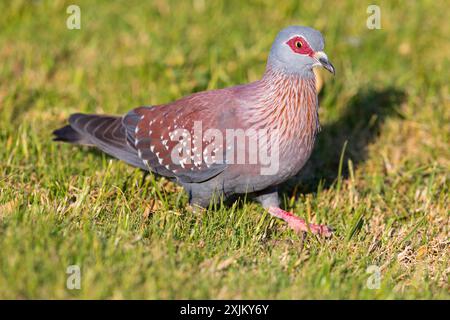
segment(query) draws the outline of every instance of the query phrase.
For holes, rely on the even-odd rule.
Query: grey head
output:
[[[316,66],[321,66],[334,74],[335,70],[333,66],[329,61],[327,55],[323,52],[324,46],[324,40],[320,32],[312,28],[303,26],[290,26],[279,32],[272,45],[268,61],[268,66],[276,69],[284,73],[298,75],[302,77],[313,77],[312,68]]]

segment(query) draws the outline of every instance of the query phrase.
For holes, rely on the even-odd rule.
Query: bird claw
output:
[[[310,232],[314,234],[328,238],[332,236],[334,229],[326,225],[312,224],[307,224],[306,221],[296,216],[289,212],[287,212],[279,208],[269,208],[268,212],[272,215],[282,219],[287,222],[292,229],[297,232]]]
[[[203,214],[206,210],[205,208],[199,205],[195,204],[189,204],[186,208],[188,212],[190,212],[196,214]]]
[[[309,224],[309,225],[302,219],[301,218],[297,218],[297,219],[289,221],[288,224],[294,231],[299,232],[310,232],[326,238],[330,238],[332,235],[334,230],[330,227],[326,225],[313,224]]]

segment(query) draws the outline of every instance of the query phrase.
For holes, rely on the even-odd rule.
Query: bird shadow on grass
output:
[[[322,189],[329,189],[338,178],[340,159],[346,140],[347,144],[344,153],[341,177],[345,180],[349,174],[347,162],[351,159],[354,169],[365,161],[368,155],[368,146],[378,138],[384,122],[387,118],[393,116],[400,116],[397,110],[405,98],[405,93],[393,87],[382,89],[362,89],[350,100],[343,114],[335,121],[323,126],[311,157],[300,173],[286,183],[281,189],[281,199],[289,198],[293,196],[297,197],[301,194],[317,192],[320,184]]]

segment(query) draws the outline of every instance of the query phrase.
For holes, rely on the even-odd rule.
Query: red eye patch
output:
[[[307,55],[311,56],[315,53],[304,38],[297,36],[290,39],[290,40],[286,42],[295,53]]]

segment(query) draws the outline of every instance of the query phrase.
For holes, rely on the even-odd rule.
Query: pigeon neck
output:
[[[314,73],[312,69],[312,64],[289,64],[282,62],[274,56],[275,55],[270,54],[267,62],[265,74],[264,76],[268,75],[269,76],[274,73],[278,73],[283,75],[287,77],[300,78],[305,80],[308,79],[314,79],[315,77]]]
[[[297,74],[287,74],[281,70],[268,67],[263,77],[259,82],[259,85],[262,90],[261,94],[264,98],[265,102],[260,105],[263,109],[270,110],[277,114],[283,114],[283,111],[290,112],[297,114],[301,110],[307,109],[316,111],[318,104],[314,73],[311,70],[311,74],[306,76]],[[284,115],[289,116],[289,114]]]
[[[304,81],[309,82],[315,82],[315,75],[311,68],[311,70],[304,69],[303,72],[291,72],[281,67],[273,66],[273,64],[268,64],[261,80],[261,82],[270,83],[279,82],[281,81],[296,82]]]
[[[304,78],[297,75],[283,73],[276,69],[268,68],[261,80],[255,83],[250,89],[253,102],[249,108],[246,108],[246,122],[252,127],[266,128],[279,130],[284,141],[293,140],[300,142],[305,139],[311,142],[319,130],[318,107],[318,100],[315,85],[315,79],[314,74],[310,77]],[[281,142],[288,147],[290,144]]]

